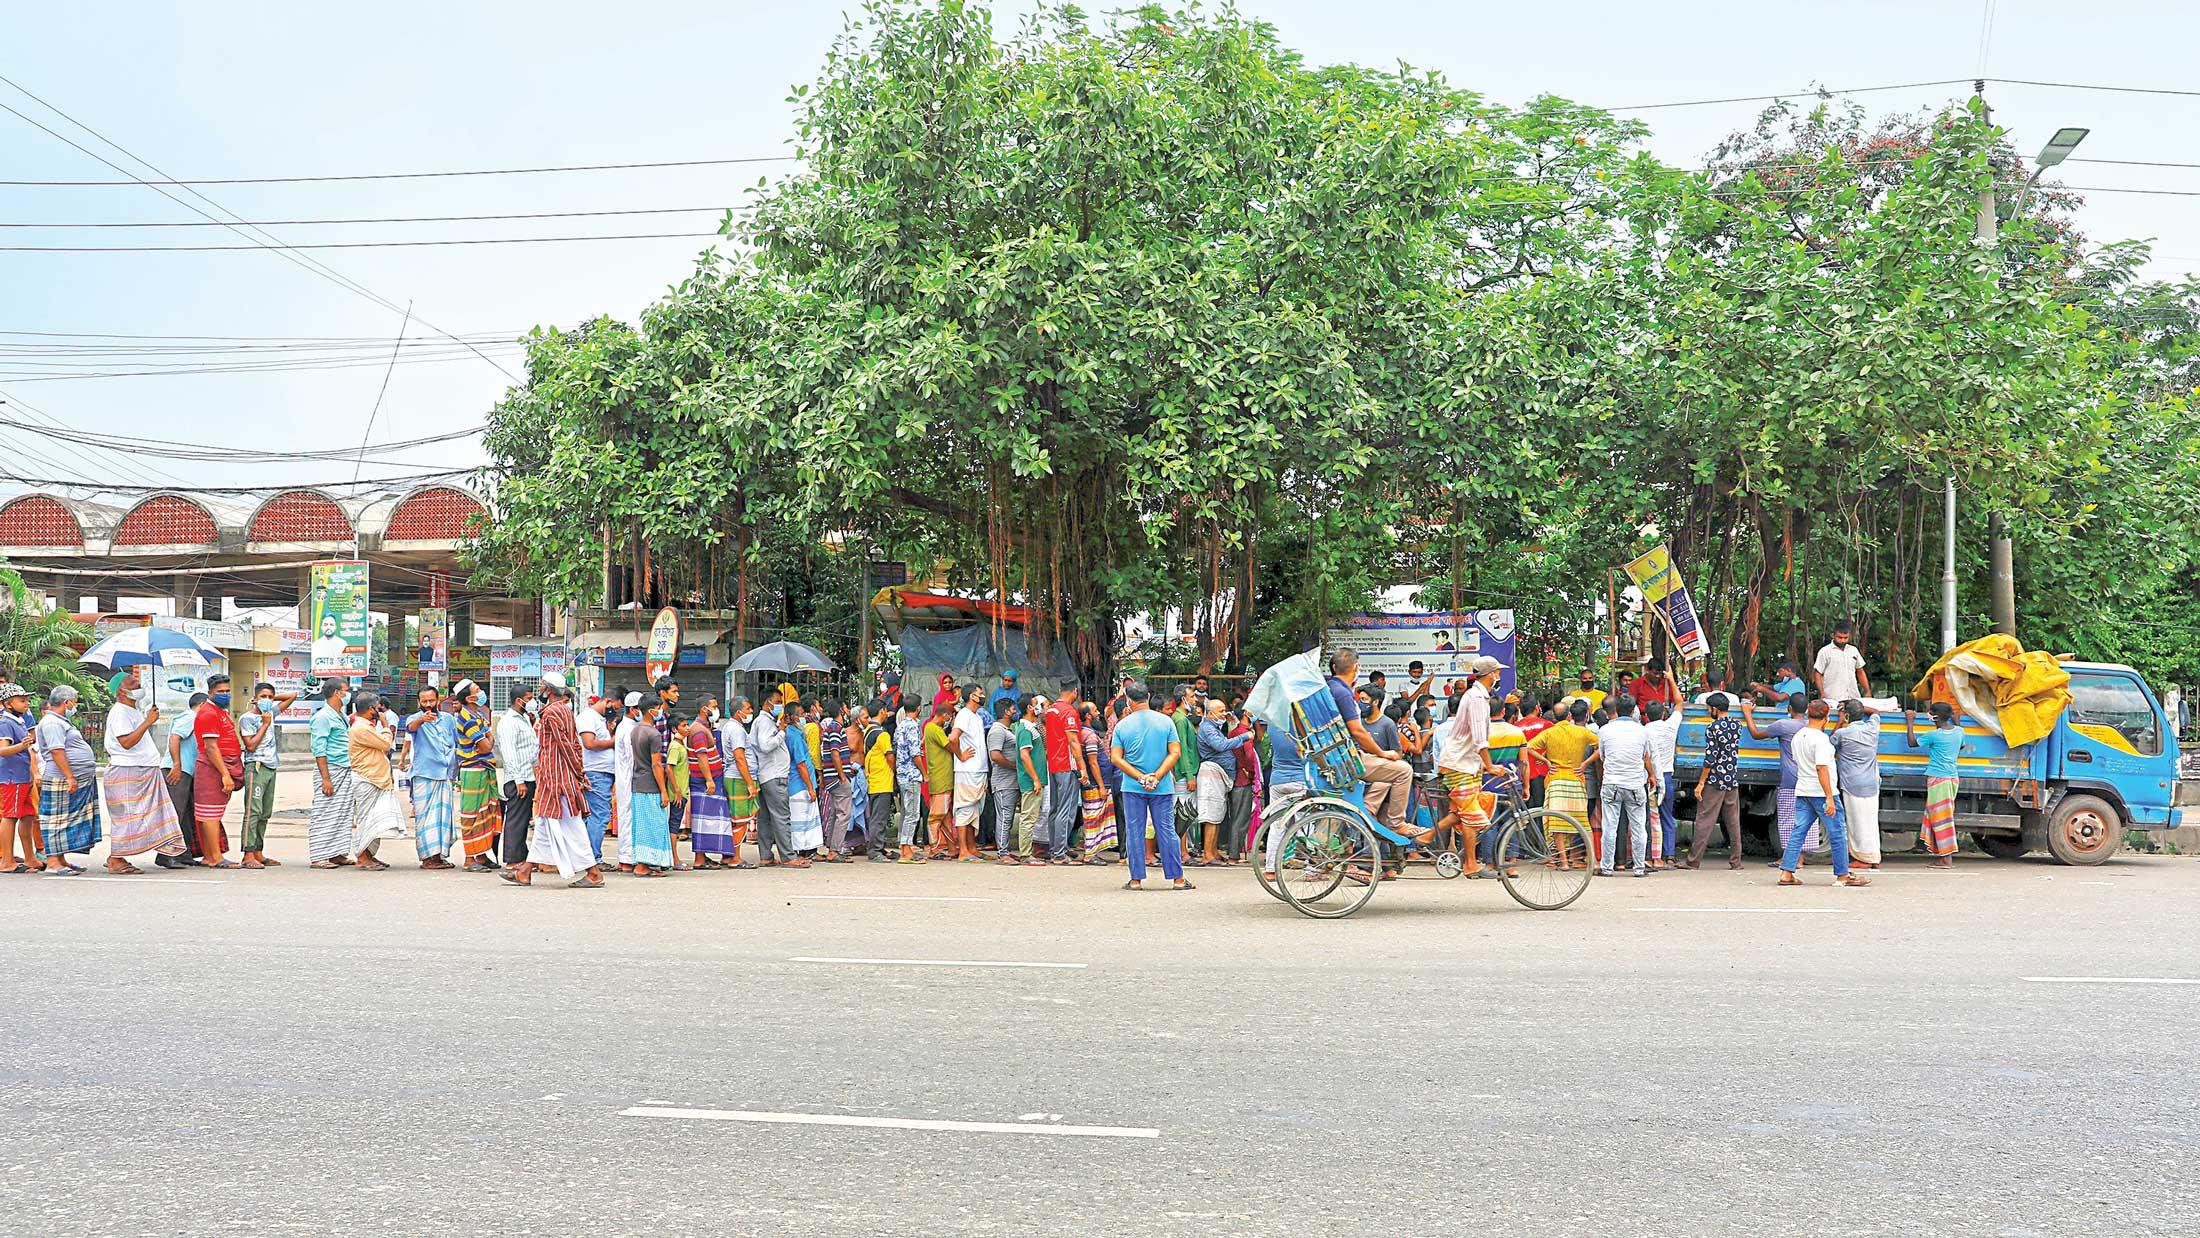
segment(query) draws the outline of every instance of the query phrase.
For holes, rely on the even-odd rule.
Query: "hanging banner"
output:
[[[371,642],[371,618],[369,612],[369,565],[363,561],[321,561],[309,565],[311,591],[309,629],[313,634],[310,669],[315,677],[363,677],[370,672]]]
[[[1429,682],[1429,699],[1442,701],[1452,680],[1466,681],[1472,658],[1488,655],[1502,663],[1498,697],[1510,692],[1516,684],[1514,611],[1507,609],[1359,614],[1345,617],[1341,626],[1324,633],[1324,648],[1348,647],[1360,654],[1359,676],[1363,682],[1374,672],[1382,671],[1392,694],[1405,691],[1416,663]]]
[[[442,607],[423,607],[418,614],[418,628],[419,642],[417,664],[421,672],[442,672],[448,670],[448,610]]]
[[[653,682],[658,678],[670,674],[679,658],[684,625],[676,608],[666,606],[658,614],[652,627],[645,657],[645,674]]]
[[[1643,595],[1646,603],[1658,616],[1680,657],[1692,661],[1706,657],[1709,650],[1688,590],[1672,563],[1669,548],[1661,544],[1626,564],[1624,570]]]

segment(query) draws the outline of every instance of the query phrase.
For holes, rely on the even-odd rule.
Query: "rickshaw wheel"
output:
[[[1594,867],[1587,826],[1572,815],[1540,807],[1520,813],[1504,829],[1494,853],[1498,861],[1500,878],[1508,893],[1518,903],[1532,910],[1559,910],[1577,899],[1589,886]]]
[[[1445,879],[1457,878],[1464,872],[1463,858],[1458,852],[1448,850],[1437,853],[1434,858],[1434,867],[1438,876]]]
[[[1296,910],[1313,918],[1343,918],[1356,912],[1373,897],[1383,859],[1376,837],[1361,814],[1345,802],[1314,803],[1300,809],[1292,819],[1283,840],[1278,875],[1280,891]]]

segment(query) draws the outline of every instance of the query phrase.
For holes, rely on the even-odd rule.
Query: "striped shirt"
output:
[[[563,700],[553,700],[543,708],[537,725],[538,743],[535,807],[538,817],[572,817],[587,815],[586,786],[582,772],[582,749],[571,706]]]
[[[488,769],[494,766],[494,755],[487,714],[470,706],[461,706],[455,715],[460,769]]]

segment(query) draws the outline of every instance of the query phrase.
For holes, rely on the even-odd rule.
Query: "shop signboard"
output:
[[[1502,665],[1498,696],[1511,691],[1516,682],[1514,613],[1510,608],[1432,612],[1397,612],[1346,616],[1341,625],[1325,633],[1325,649],[1348,647],[1360,654],[1358,677],[1362,683],[1374,672],[1383,671],[1390,693],[1404,692],[1412,664],[1419,661],[1430,682],[1430,698],[1441,701],[1452,681],[1467,681],[1472,660],[1482,655],[1496,658]]]
[[[309,653],[311,673],[317,677],[362,677],[369,674],[371,653],[371,619],[369,611],[369,565],[363,561],[317,561],[308,568],[311,585],[310,628],[313,638]]]
[[[672,672],[681,646],[683,626],[678,610],[669,606],[660,610],[652,626],[645,656],[645,674],[652,682]]]

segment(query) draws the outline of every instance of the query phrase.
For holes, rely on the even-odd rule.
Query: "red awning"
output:
[[[889,587],[879,591],[872,602],[891,623],[916,623],[923,627],[927,621],[944,622],[964,622],[980,618],[1020,626],[1028,626],[1031,616],[1030,608],[987,600],[956,597],[896,587]]]

